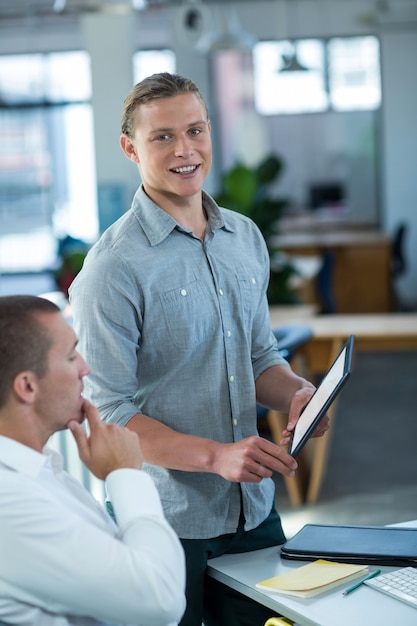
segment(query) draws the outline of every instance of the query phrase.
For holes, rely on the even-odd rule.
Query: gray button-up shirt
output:
[[[86,395],[99,409],[102,419],[124,425],[137,413],[148,415],[178,431],[222,442],[233,442],[257,434],[255,380],[266,369],[275,364],[286,363],[279,354],[271,331],[266,293],[269,277],[269,255],[263,238],[255,224],[239,213],[218,207],[209,194],[203,193],[203,203],[209,219],[204,242],[162,210],[139,188],[134,198],[131,209],[106,231],[88,254],[83,268],[72,285],[70,293],[75,329],[80,339],[79,348],[92,369],[85,382]],[[208,538],[236,531],[242,506],[247,530],[257,527],[267,516],[273,506],[274,486],[271,478],[258,483],[232,483],[215,474],[178,471],[146,464],[144,468],[156,482],[167,518],[181,538]]]

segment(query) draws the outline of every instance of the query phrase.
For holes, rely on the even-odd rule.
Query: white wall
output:
[[[291,0],[291,10],[286,10],[282,0],[261,0],[256,2],[234,2],[242,28],[260,38],[322,36],[338,34],[343,35],[376,33],[380,38],[382,52],[383,104],[380,130],[383,149],[380,154],[379,209],[382,227],[391,233],[399,219],[407,219],[411,226],[407,246],[410,268],[401,285],[403,296],[417,302],[417,160],[417,73],[415,67],[417,56],[417,0],[397,0],[388,4],[393,13],[377,15],[375,0]],[[76,19],[59,16],[54,20],[27,20],[23,23],[0,23],[0,53],[84,47],[100,49],[100,38],[104,37],[104,47],[111,51],[111,64],[107,64],[101,84],[99,98],[95,97],[96,119],[96,147],[99,151],[97,175],[99,183],[114,182],[115,176],[131,191],[137,183],[137,170],[128,163],[122,163],[115,137],[118,132],[123,99],[126,95],[127,49],[166,46],[173,48],[177,56],[177,70],[193,79],[199,86],[210,107],[214,103],[209,60],[194,50],[192,38],[178,31],[178,5],[167,8],[160,7],[149,12],[131,16],[131,29],[116,30],[109,37],[108,26],[101,31],[100,21],[96,20],[93,27],[83,29]],[[208,184],[209,191],[215,190],[218,172],[218,159]],[[93,71],[98,72],[99,59],[96,55]],[[215,109],[213,108],[213,124],[216,125]],[[294,139],[302,143],[302,136]],[[219,149],[215,145],[215,156]]]

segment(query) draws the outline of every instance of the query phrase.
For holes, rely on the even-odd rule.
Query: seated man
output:
[[[102,626],[112,624],[164,626],[178,622],[185,609],[185,568],[183,550],[177,537],[165,519],[157,491],[151,478],[141,470],[142,453],[137,435],[129,430],[101,422],[94,406],[82,398],[83,378],[90,370],[76,348],[77,337],[54,303],[34,296],[0,296],[0,624],[25,626]],[[63,457],[44,446],[52,434],[66,428],[70,429],[76,441],[81,459],[94,475],[105,481],[116,513],[118,526],[82,486],[63,470]],[[85,416],[89,425],[88,437],[81,425]]]

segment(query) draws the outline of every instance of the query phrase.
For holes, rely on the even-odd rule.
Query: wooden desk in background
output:
[[[338,313],[383,313],[392,311],[393,305],[391,271],[392,246],[390,237],[379,231],[350,229],[346,225],[345,229],[302,232],[285,232],[274,238],[274,243],[283,252],[290,256],[302,257],[307,256],[323,257],[324,252],[331,252],[334,258],[332,289]],[[305,294],[309,302],[315,302],[315,293]]]
[[[311,376],[321,377],[331,365],[347,339],[351,334],[355,335],[354,355],[359,351],[390,351],[417,350],[417,314],[367,314],[345,315],[311,315],[308,308],[301,307],[297,313],[297,307],[270,307],[271,327],[277,327],[285,323],[307,323],[313,330],[313,338],[299,350],[304,359],[307,370]],[[299,469],[294,479],[285,479],[292,504],[298,505],[304,502],[313,503],[317,500],[324,472],[331,436],[331,431],[323,437],[310,440],[299,457]],[[271,431],[281,432],[287,420],[280,412],[271,411],[268,418],[272,426]],[[337,402],[334,402],[329,412],[330,418],[334,417]]]

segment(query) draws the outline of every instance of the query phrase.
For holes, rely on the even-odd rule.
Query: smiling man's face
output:
[[[202,185],[210,170],[212,161],[211,129],[204,103],[195,93],[187,93],[172,97],[154,100],[139,107],[135,113],[135,134],[133,139],[124,136],[122,147],[127,157],[138,164],[142,180],[145,190],[154,202],[163,208],[166,200],[175,202],[179,197],[188,198],[201,194]]]

